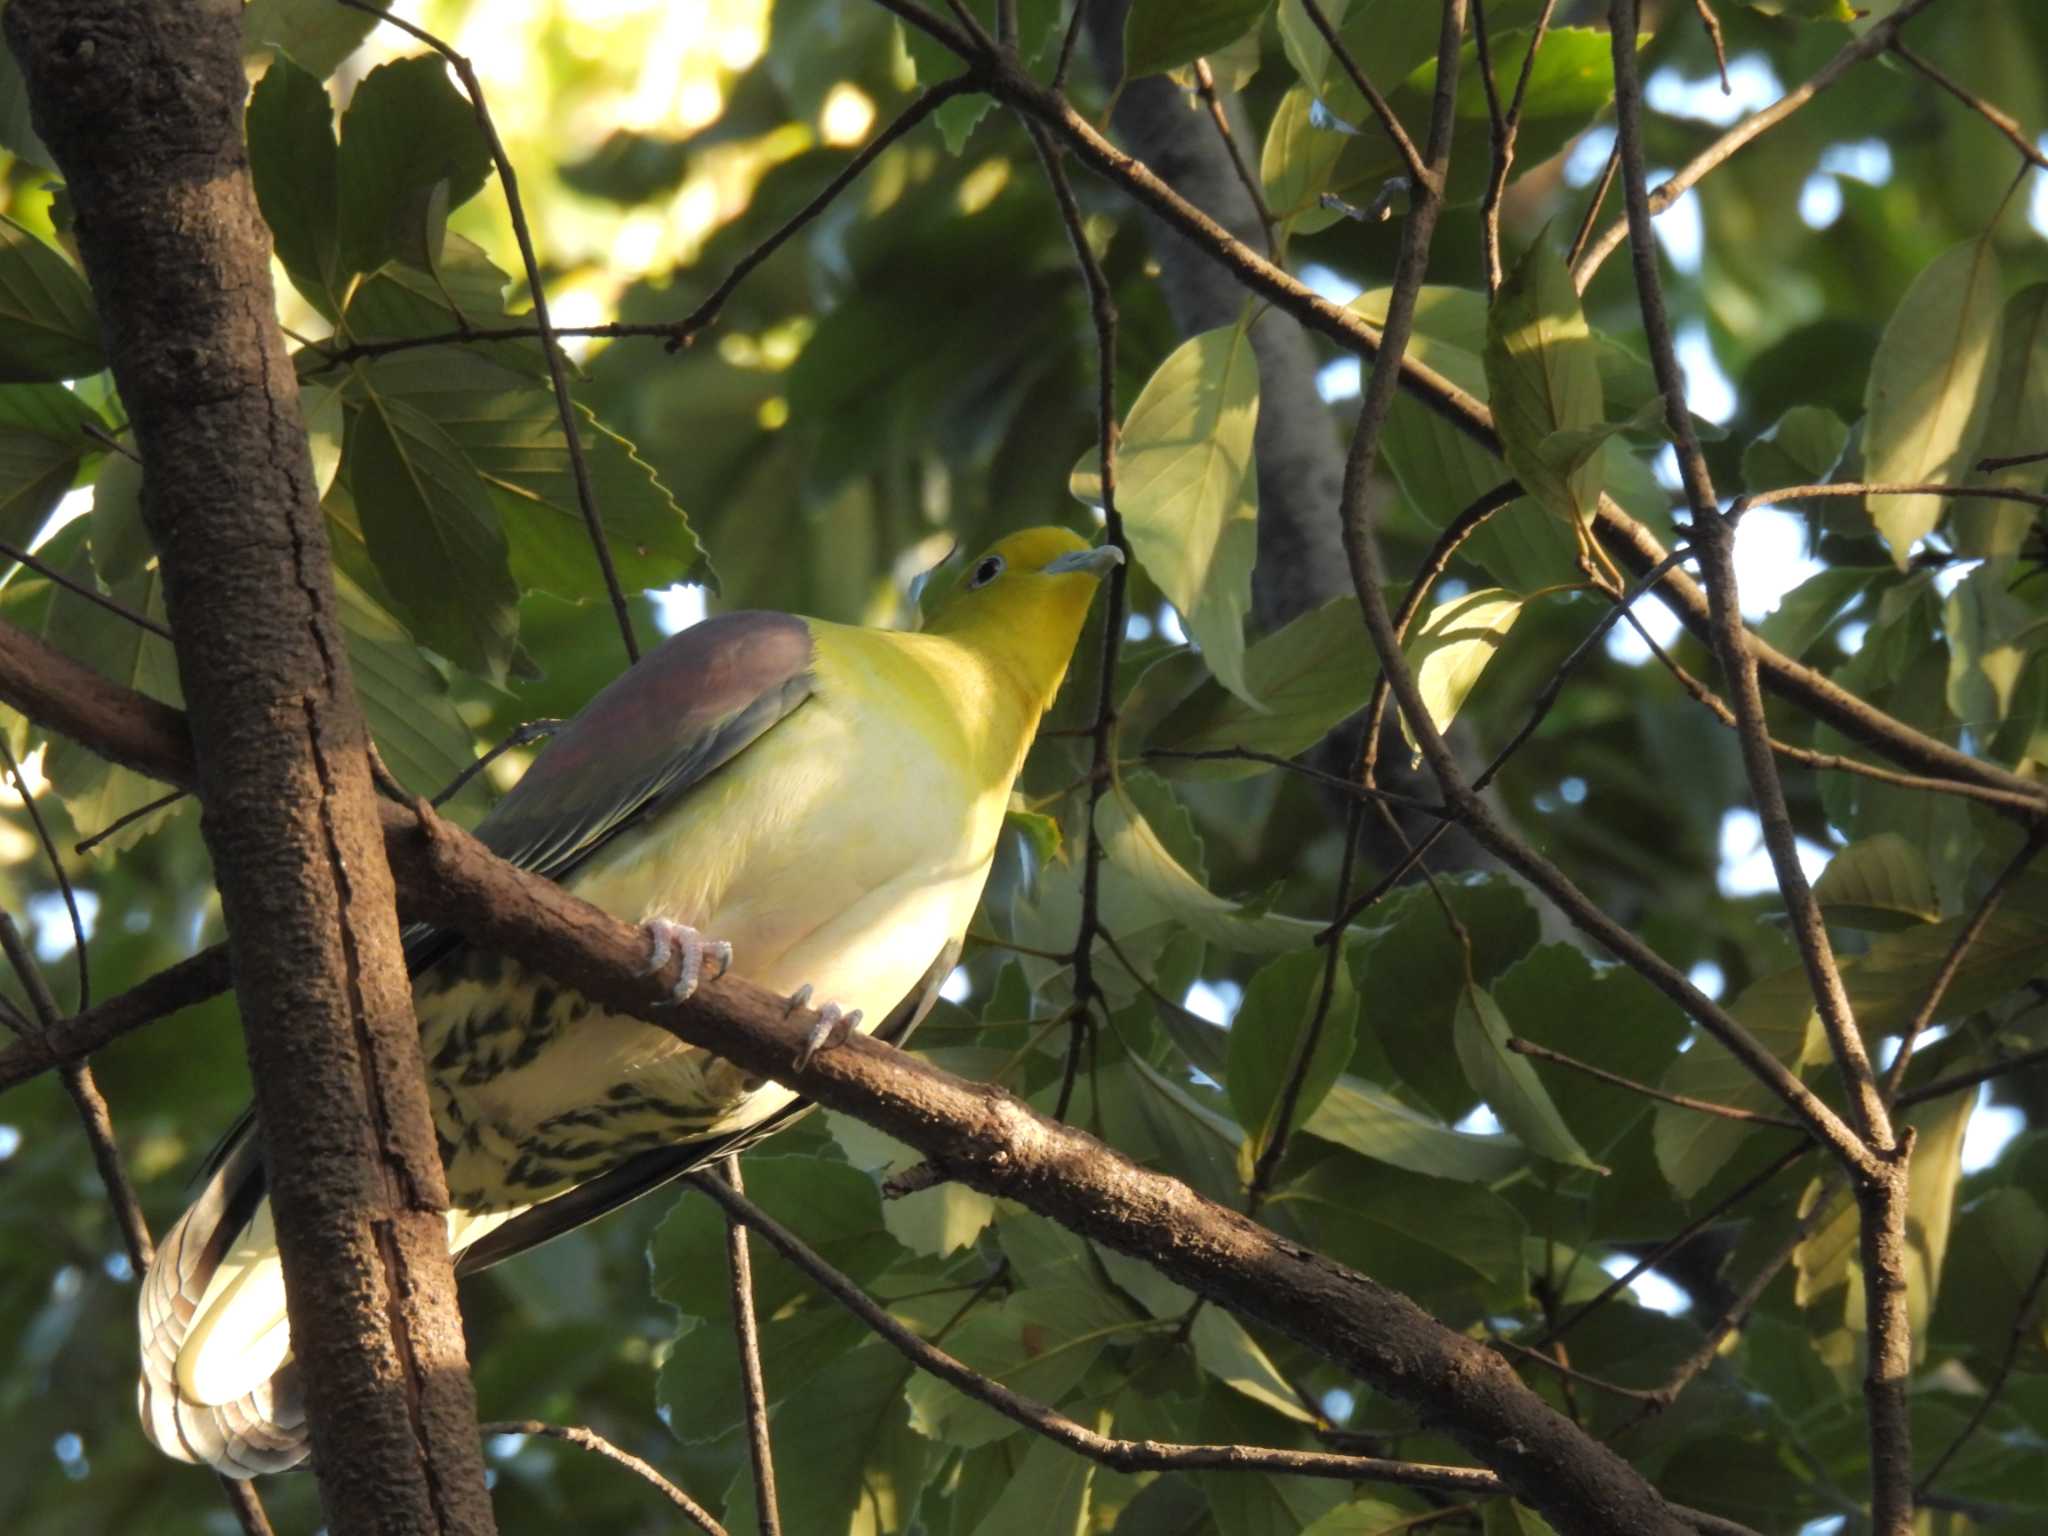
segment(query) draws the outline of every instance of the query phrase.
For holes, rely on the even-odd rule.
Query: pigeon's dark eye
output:
[[[1004,569],[1004,561],[1000,556],[990,555],[983,558],[975,568],[967,584],[970,590],[982,587],[993,581]]]

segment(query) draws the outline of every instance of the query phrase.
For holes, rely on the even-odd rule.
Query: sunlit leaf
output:
[[[247,115],[250,170],[259,205],[272,234],[276,254],[296,289],[331,321],[342,308],[336,286],[339,263],[339,170],[332,104],[325,86],[286,54],[280,52],[251,95]]]
[[[1499,589],[1483,589],[1443,603],[1431,610],[1406,644],[1406,654],[1425,707],[1438,733],[1447,731],[1522,611],[1522,600]],[[1412,748],[1418,744],[1405,712],[1402,717],[1404,732]]]
[[[2000,262],[1988,235],[1953,247],[1930,263],[1914,281],[1888,322],[1869,373],[1864,436],[1865,478],[1872,483],[1961,483],[1973,459],[1997,376],[2002,298]],[[1873,495],[1866,499],[1871,516],[1900,569],[1906,568],[1914,544],[1938,525],[1944,510],[1942,497],[1924,493]]]
[[[1258,408],[1258,367],[1243,324],[1205,332],[1178,347],[1152,376],[1126,416],[1119,460],[1118,502],[1129,542],[1140,565],[1178,610],[1215,677],[1241,697],[1251,697],[1244,673],[1243,621],[1250,604],[1250,576],[1256,553],[1257,494],[1252,451]]]

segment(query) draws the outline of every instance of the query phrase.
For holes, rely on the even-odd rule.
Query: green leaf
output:
[[[154,556],[154,549],[141,517],[140,498],[142,478],[140,466],[124,453],[108,453],[102,464],[92,486],[93,503],[89,518],[93,566],[103,583],[121,583],[140,574]]]
[[[513,577],[524,590],[544,590],[577,602],[603,598],[607,594],[576,491],[557,405],[536,358],[524,369],[525,352],[497,349],[488,357],[472,349],[405,352],[376,362],[363,375],[373,393],[416,407],[440,426],[482,477],[503,520]],[[606,429],[579,404],[579,429],[593,494],[621,584],[629,592],[711,580],[709,562],[685,514],[631,444]]]
[[[1322,1516],[1302,1531],[1301,1536],[1390,1536],[1415,1525],[1415,1514],[1380,1500],[1367,1498],[1348,1502]]]
[[[978,1306],[944,1341],[945,1350],[971,1368],[1036,1401],[1055,1406],[1071,1392],[1106,1345],[1129,1334],[1139,1320],[1110,1293],[1092,1285],[1025,1289],[996,1305]],[[969,1450],[1006,1436],[1016,1428],[1015,1422],[935,1377],[918,1374],[907,1391],[912,1425],[921,1435]]]
[[[1256,708],[1212,680],[1204,683],[1167,714],[1147,739],[1147,747],[1194,752],[1243,748],[1288,758],[1316,744],[1365,704],[1379,670],[1355,599],[1346,595],[1313,609],[1253,644],[1245,655],[1244,678]],[[1270,771],[1262,764],[1240,760],[1190,761],[1155,759],[1155,770],[1175,777],[1229,779]]]
[[[778,1482],[779,1511],[786,1530],[828,1536],[870,1536],[877,1532],[909,1532],[931,1455],[928,1443],[908,1428],[904,1409],[905,1385],[916,1379],[908,1361],[888,1345],[872,1339],[833,1360],[781,1403],[772,1420],[773,1440],[779,1463],[802,1471]],[[751,1469],[740,1467],[724,1515],[732,1530],[757,1529]]]
[[[1878,938],[1864,954],[1840,958],[1839,967],[1859,1029],[1868,1043],[1899,1032],[1920,1005],[1966,919],[1916,925]],[[2006,996],[2048,965],[2048,920],[2010,902],[1987,922],[1946,989],[1936,1023],[1965,1016]],[[1793,966],[1751,983],[1730,1010],[1772,1054],[1793,1071],[1827,1060],[1828,1050],[1803,967]],[[1696,1195],[1752,1132],[1743,1124],[1669,1105],[1655,1110],[1655,1141],[1659,1165],[1680,1197]],[[1703,1036],[1666,1072],[1661,1085],[1667,1090],[1736,1107],[1778,1114],[1787,1113],[1778,1097],[1719,1044]]]
[[[1971,1367],[1980,1375],[1996,1367],[2012,1343],[2012,1327],[2048,1246],[2048,1216],[2029,1192],[2016,1186],[1991,1190],[1972,1202],[1959,1216],[1954,1236],[1957,1252],[1972,1259],[1946,1274],[1931,1329],[1936,1343],[1958,1343],[1977,1357]],[[2037,1306],[2020,1342],[2019,1366],[2038,1372],[2048,1360],[2048,1310]]]
[[[1464,990],[1454,1024],[1453,1043],[1469,1082],[1500,1120],[1529,1150],[1558,1162],[1604,1174],[1607,1170],[1589,1157],[1572,1134],[1538,1078],[1529,1059],[1509,1050],[1510,1027],[1490,993],[1480,986],[1468,985]]]
[[[1788,593],[1759,627],[1764,640],[1791,657],[1800,659],[1835,622],[1882,579],[1883,572],[1857,567],[1843,567],[1821,570]]]
[[[1235,1115],[1247,1131],[1249,1155],[1254,1161],[1282,1131],[1277,1117],[1292,1063],[1315,1017],[1323,991],[1327,952],[1311,948],[1284,955],[1262,968],[1250,981],[1229,1035],[1227,1087]],[[1289,1133],[1311,1115],[1350,1059],[1355,1038],[1357,1003],[1346,967],[1340,959],[1312,1058],[1308,1061],[1292,1116],[1285,1130]]]
[[[1998,371],[2001,268],[1989,235],[1952,247],[1929,264],[1913,282],[1885,328],[1868,376],[1864,437],[1865,479],[1875,483],[1961,483],[1973,460]],[[1914,544],[1938,525],[1944,510],[1942,498],[1926,493],[1869,496],[1869,512],[1900,570],[1906,569]]]
[[[0,538],[26,548],[75,480],[84,457],[101,451],[102,444],[87,433],[87,427],[105,428],[105,423],[78,395],[59,384],[0,384]]]
[[[1365,1157],[1411,1171],[1457,1180],[1492,1183],[1524,1165],[1525,1153],[1519,1143],[1507,1136],[1485,1136],[1458,1131],[1406,1105],[1377,1085],[1345,1074],[1337,1079],[1303,1129]]]
[[[342,469],[355,503],[370,557],[407,625],[426,643],[457,663],[495,682],[505,679],[516,641],[518,588],[511,574],[501,517],[468,457],[440,426],[408,402],[371,393],[351,412]]]
[[[1437,877],[1435,892],[1414,886],[1388,899],[1377,911],[1381,925],[1353,946],[1354,983],[1365,1005],[1361,1036],[1374,1041],[1401,1082],[1444,1121],[1455,1122],[1474,1106],[1474,1095],[1447,1043],[1468,979],[1488,985],[1536,944],[1539,934],[1538,917],[1521,891],[1504,878],[1470,875]],[[1363,1061],[1354,1068],[1376,1076],[1384,1069]],[[1457,917],[1456,928],[1447,920],[1445,907]]]
[[[378,16],[349,9],[327,0],[251,0],[244,13],[244,49],[252,53],[268,47],[282,50],[324,81],[378,26]]]
[[[1118,781],[1096,810],[1096,829],[1106,857],[1105,882],[1113,876],[1125,888],[1109,898],[1152,915],[1152,922],[1172,922],[1192,930],[1210,941],[1244,953],[1280,953],[1306,944],[1321,928],[1308,920],[1254,912],[1209,890],[1169,849],[1136,797],[1141,794],[1152,797],[1162,810],[1174,808],[1170,793],[1145,775],[1129,775]]]
[[[158,635],[116,617],[61,586],[52,590],[45,633],[52,645],[117,684],[175,706],[183,703],[175,654],[170,644]],[[84,835],[93,835],[166,794],[164,784],[114,764],[69,738],[52,734],[43,769],[73,824]],[[165,615],[160,574],[152,567],[108,586],[108,595],[131,610],[163,624]],[[173,814],[168,810],[130,825],[101,845],[98,857],[103,861],[137,844]],[[93,570],[82,551],[62,570],[85,586],[95,586]]]
[[[1432,1313],[1455,1327],[1492,1311],[1521,1305],[1526,1295],[1525,1220],[1506,1199],[1477,1182],[1458,1182],[1381,1164],[1367,1166],[1340,1154],[1275,1189],[1270,1203],[1293,1215],[1316,1250],[1409,1295],[1427,1298]]]
[[[1729,1010],[1769,1052],[1796,1074],[1805,1065],[1825,1059],[1827,1048],[1803,968],[1793,967],[1751,984]],[[1654,1112],[1653,1133],[1658,1166],[1675,1192],[1684,1200],[1695,1196],[1755,1131],[1754,1126],[1672,1105],[1659,1105]],[[1775,1093],[1719,1043],[1699,1032],[1691,1048],[1674,1060],[1659,1084],[1667,1091],[1750,1111],[1783,1114],[1785,1108]]]
[[[1791,407],[1765,433],[1745,447],[1742,462],[1744,487],[1749,493],[1756,494],[1789,486],[1826,483],[1841,458],[1848,441],[1849,429],[1833,411],[1812,404]]]
[[[1250,575],[1256,555],[1257,492],[1252,449],[1259,397],[1257,361],[1241,323],[1204,333],[1179,346],[1149,379],[1126,417],[1120,453],[1118,501],[1130,545],[1139,563],[1177,609],[1215,677],[1234,693],[1251,698],[1244,670],[1243,619],[1250,606]]]
[[[420,651],[410,634],[339,569],[334,572],[339,613],[355,682],[370,729],[385,763],[406,787],[417,794],[434,795],[470,766],[475,756],[475,739],[457,711],[445,678]]]
[[[1430,719],[1440,734],[1448,729],[1521,612],[1522,600],[1497,588],[1478,590],[1434,607],[1404,649]],[[1403,731],[1412,748],[1418,747],[1405,712],[1402,716]]]
[[[429,54],[394,61],[372,70],[355,90],[344,117],[336,166],[340,191],[340,271],[344,274],[372,272],[394,257],[430,270],[439,254],[439,231],[447,213],[480,191],[492,162],[470,103],[453,87],[440,56]]]
[[[1929,869],[1919,850],[1898,833],[1882,833],[1852,844],[1833,856],[1812,889],[1830,921],[1870,930],[1889,930],[1940,920],[1940,904]]]
[[[89,286],[64,257],[14,220],[0,214],[0,384],[53,382],[93,374],[107,367],[101,347],[100,329]]]
[[[1947,703],[1956,718],[1981,739],[1990,739],[2011,712],[2015,692],[2031,657],[2048,638],[2048,621],[2012,593],[2017,575],[2013,558],[1999,557],[1986,561],[1957,585],[1946,600],[1943,619],[1948,642]]]
[[[1568,269],[1544,236],[1539,236],[1505,279],[1490,311],[1484,359],[1488,391],[1506,462],[1522,485],[1568,527],[1584,520],[1596,507],[1601,486],[1597,463],[1587,462],[1571,473],[1560,473],[1541,449],[1554,432],[1598,426],[1603,420],[1603,392],[1594,343]]]
[[[1299,222],[1328,223],[1328,216],[1320,206],[1320,196],[1327,190],[1347,143],[1343,136],[1317,121],[1316,97],[1305,86],[1290,87],[1276,108],[1262,147],[1259,173],[1267,206],[1280,226],[1291,226]]]
[[[1270,0],[1133,0],[1126,17],[1124,32],[1124,79],[1131,80],[1169,70],[1225,47],[1255,27]]]
[[[1269,1356],[1238,1320],[1218,1307],[1209,1306],[1197,1313],[1188,1333],[1197,1361],[1205,1372],[1239,1395],[1299,1422],[1314,1423],[1313,1417],[1304,1409]]]
[[[246,115],[251,174],[259,205],[272,233],[277,256],[296,289],[323,315],[333,321],[342,311],[336,286],[339,266],[339,172],[332,103],[322,82],[280,51],[252,94]]]
[[[1639,1083],[1656,1081],[1676,1057],[1689,1027],[1678,1007],[1625,966],[1594,963],[1575,945],[1555,943],[1541,945],[1499,974],[1491,989],[1514,1034]],[[1573,1070],[1538,1066],[1539,1074],[1564,1121],[1591,1156],[1613,1162],[1611,1151],[1628,1131],[1647,1116],[1651,1104],[1640,1095]],[[1626,1028],[1588,1028],[1588,1020],[1627,1020]]]
[[[1009,1479],[995,1504],[974,1528],[973,1536],[1085,1536],[1089,1529],[1090,1493],[1097,1463],[1043,1436],[1029,1436],[1014,1476]]]
[[[1346,1489],[1332,1481],[1234,1468],[1196,1473],[1218,1536],[1294,1536],[1344,1500]],[[1193,1437],[1207,1442],[1287,1446],[1307,1443],[1307,1427],[1276,1418],[1260,1405],[1212,1386],[1204,1395]]]
[[[2048,284],[2033,284],[2009,299],[1999,322],[1999,363],[1978,454],[1994,459],[2039,452],[2048,441]],[[2020,503],[1972,497],[1953,502],[1950,515],[1957,554],[1976,557],[2018,555],[2040,516],[2040,509]],[[2039,492],[2048,482],[2048,462],[2035,461],[1971,477],[1979,483],[2010,489]]]

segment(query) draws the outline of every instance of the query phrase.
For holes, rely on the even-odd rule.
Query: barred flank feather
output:
[[[260,1157],[252,1130],[243,1129],[191,1207],[165,1235],[143,1281],[138,1302],[142,1370],[138,1384],[138,1409],[145,1434],[161,1451],[180,1460],[208,1465],[231,1477],[245,1478],[295,1467],[309,1455],[307,1423],[296,1363],[288,1361],[272,1378],[236,1400],[214,1406],[196,1402],[183,1392],[177,1378],[177,1361],[200,1302],[223,1257],[262,1199]]]

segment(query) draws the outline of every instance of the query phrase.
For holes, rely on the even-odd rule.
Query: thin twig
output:
[[[78,841],[74,846],[74,853],[84,856],[132,824],[145,819],[185,798],[185,791],[174,790],[123,814],[98,831]]]
[[[1788,1117],[1753,1111],[1671,1092],[1631,1079],[1518,1036],[1508,1038],[1507,1047],[1516,1053],[1569,1068],[1616,1087],[1684,1109],[1735,1121],[1771,1126],[1805,1134],[1807,1128],[1803,1123]]]
[[[436,810],[443,806],[492,763],[506,752],[548,738],[565,723],[560,719],[543,717],[523,723],[464,768],[429,801]]]
[[[2042,1256],[2017,1303],[2003,1354],[1996,1370],[1969,1419],[1937,1457],[1914,1489],[1915,1502],[1924,1503],[1933,1485],[1947,1466],[1977,1432],[1992,1411],[2004,1390],[2019,1354],[2032,1330],[2032,1314],[2048,1283],[2048,1248],[2044,1248]]]
[[[1260,750],[1241,747],[1206,749],[1182,749],[1159,747],[1143,749],[1142,758],[1193,761],[1241,761],[1258,763],[1295,773],[1335,793],[1359,800],[1368,800],[1393,806],[1421,815],[1444,819],[1450,814],[1444,807],[1414,796],[1365,786],[1300,761]]]
[[[231,968],[226,944],[218,944],[158,972],[128,991],[61,1021],[57,1028],[44,1034],[29,1033],[0,1052],[0,1093],[45,1072],[80,1060],[114,1040],[168,1014],[226,991],[231,984]]]
[[[1499,225],[1502,201],[1514,160],[1515,148],[1527,92],[1536,60],[1558,0],[1546,0],[1533,28],[1512,98],[1505,112],[1501,109],[1491,58],[1483,0],[1472,0],[1477,60],[1487,95],[1491,128],[1491,161],[1488,184],[1481,203],[1482,235],[1489,296],[1497,294],[1503,280]]]
[[[1074,998],[1079,1007],[1072,1024],[1054,1118],[1065,1118],[1078,1077],[1081,1053],[1092,1023],[1088,1008],[1101,997],[1093,969],[1095,939],[1100,932],[1100,868],[1104,854],[1097,826],[1097,811],[1114,775],[1112,738],[1117,717],[1115,689],[1127,600],[1129,550],[1116,500],[1116,450],[1120,433],[1114,405],[1118,316],[1110,286],[1089,243],[1084,222],[1057,147],[1044,126],[1025,116],[1023,120],[1058,206],[1088,296],[1097,345],[1097,420],[1105,541],[1125,557],[1110,573],[1105,613],[1087,800],[1080,915],[1072,956]]]
[[[1586,1318],[1634,1283],[1641,1275],[1659,1267],[1669,1257],[1813,1150],[1812,1143],[1788,1147],[1782,1154],[1709,1209],[1694,1218],[1667,1239],[1637,1259],[1630,1268],[1613,1277],[1603,1290],[1551,1326],[1534,1344],[1537,1349],[1557,1342]]]
[[[1902,0],[1898,7],[1844,47],[1812,77],[1769,106],[1742,120],[1650,193],[1649,206],[1652,215],[1663,212],[1685,192],[1751,142],[1784,121],[1858,65],[1885,50],[1905,24],[1935,0]],[[1571,267],[1575,285],[1582,294],[1607,258],[1627,237],[1627,220],[1614,221]]]
[[[781,1529],[764,1374],[762,1368],[758,1322],[755,1310],[747,1232],[741,1221],[727,1215],[726,1228],[729,1289],[744,1394],[749,1450],[756,1490],[757,1517],[762,1536],[780,1536]],[[698,1185],[720,1177],[737,1195],[745,1192],[738,1156],[732,1154],[723,1159],[719,1169],[692,1176]]]
[[[1618,173],[1620,161],[1618,137],[1608,153],[1583,213],[1566,257],[1566,267],[1576,272],[1594,233],[1598,218]]]
[[[168,641],[172,639],[171,631],[163,624],[130,608],[98,590],[91,585],[66,574],[36,556],[0,541],[0,559],[12,560],[133,625]]]
[[[1386,99],[1370,81],[1316,0],[1302,0],[1303,9],[1372,111],[1404,165],[1418,198],[1426,189],[1440,192],[1442,184],[1429,182],[1430,171],[1409,135]]]
[[[483,1435],[538,1436],[562,1440],[610,1460],[630,1470],[650,1484],[706,1536],[730,1536],[725,1528],[691,1497],[643,1459],[624,1450],[589,1428],[561,1425],[530,1419],[492,1422],[480,1426]]]
[[[1206,58],[1198,58],[1193,65],[1197,90],[1226,149],[1229,160],[1257,215],[1264,235],[1266,250],[1272,251],[1276,244],[1274,216],[1265,200],[1263,186],[1247,162],[1235,136],[1228,113],[1217,88],[1213,72]]]
[[[1346,460],[1343,495],[1347,514],[1365,500],[1377,466],[1381,443],[1399,389],[1402,360],[1409,343],[1448,177],[1466,0],[1443,0],[1437,55],[1437,70],[1427,142],[1427,164],[1416,166],[1413,202],[1403,230],[1377,356],[1368,377]],[[1272,1113],[1271,1132],[1260,1149],[1247,1185],[1249,1208],[1254,1212],[1284,1159],[1304,1085],[1331,1010],[1344,957],[1342,944],[1327,944],[1316,1002],[1290,1053],[1290,1063]],[[1364,809],[1354,802],[1347,815],[1343,860],[1334,897],[1333,925],[1347,903]],[[1363,91],[1371,89],[1312,0],[1304,3]],[[1347,515],[1346,544],[1354,542]]]
[[[1891,1128],[1818,904],[1798,858],[1797,841],[1769,737],[1755,658],[1747,643],[1736,586],[1732,526],[1719,513],[1709,472],[1685,402],[1684,383],[1664,302],[1645,179],[1641,99],[1636,56],[1636,0],[1614,0],[1612,33],[1618,139],[1622,153],[1622,183],[1640,311],[1691,516],[1691,538],[1700,557],[1713,620],[1714,644],[1737,717],[1744,764],[1769,855],[1821,1018],[1849,1094],[1849,1119],[1869,1150],[1850,1159],[1852,1166],[1871,1173],[1894,1144]]]
[[[216,1474],[217,1482],[239,1527],[245,1536],[276,1536],[252,1481]]]
[[[1694,7],[1711,44],[1715,57],[1722,91],[1724,95],[1732,95],[1732,88],[1728,74],[1726,48],[1721,24],[1711,5],[1711,0],[1693,0]]]
[[[1026,1428],[1118,1471],[1216,1469],[1248,1469],[1351,1480],[1369,1480],[1480,1496],[1504,1490],[1494,1473],[1478,1469],[1235,1445],[1191,1445],[1107,1438],[975,1371],[902,1325],[859,1287],[785,1227],[731,1188],[706,1180],[698,1186],[726,1209],[728,1215],[752,1229],[886,1342],[926,1372]]]
[[[515,168],[497,132],[479,80],[469,59],[433,33],[363,0],[339,0],[342,4],[396,26],[440,55],[458,75],[497,170],[527,280],[534,321],[552,387],[579,505],[630,665],[641,657],[629,608],[606,537],[588,467],[558,337],[551,323],[541,269],[519,191]]]
[[[1977,460],[1974,468],[1981,472],[1990,472],[2037,463],[2048,460],[2048,450],[2006,456],[1988,457]]]
[[[2048,159],[2013,117],[1952,79],[1938,67],[1894,36],[1889,43],[1889,51],[1977,114],[2012,143],[2024,160],[2038,168],[2048,169]]]
[[[1959,972],[1969,952],[1982,935],[2013,883],[2022,875],[2040,851],[2043,839],[2038,831],[2031,835],[1985,891],[1965,925],[1959,930],[1916,1011],[1903,1030],[1900,1045],[1884,1084],[1885,1099],[1896,1100],[1919,1038],[1933,1020],[1948,989]]]
[[[60,1074],[85,1131],[109,1204],[119,1227],[131,1265],[138,1277],[146,1270],[155,1251],[139,1202],[121,1161],[108,1107],[87,1064],[76,1063],[62,1067]],[[61,1022],[61,1015],[41,970],[11,915],[0,909],[0,944],[29,997],[44,1034]]]
[[[1896,1102],[1899,1109],[1907,1109],[1953,1093],[1980,1086],[1986,1082],[2027,1070],[2048,1062],[2048,1047],[2042,1047],[1942,1078],[1900,1094]]]

